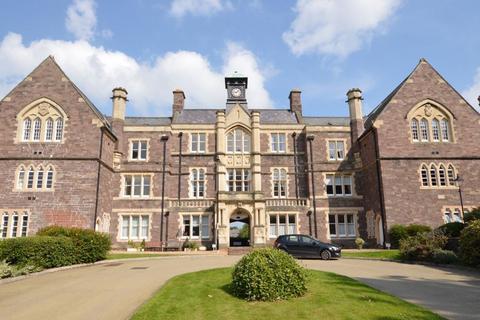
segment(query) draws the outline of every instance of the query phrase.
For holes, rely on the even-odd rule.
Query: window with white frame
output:
[[[409,113],[408,117],[410,120],[410,126],[412,142],[416,143],[421,142],[450,142],[451,138],[450,136],[451,124],[453,117],[446,108],[442,108],[431,103],[425,103]]]
[[[281,235],[288,234],[293,234],[297,233],[298,227],[297,217],[296,214],[287,214],[275,213],[269,215],[269,238],[275,238]]]
[[[342,140],[329,140],[328,143],[329,150],[328,152],[329,156],[329,160],[334,161],[340,160],[344,160],[345,154],[345,142]]]
[[[345,175],[327,174],[325,180],[326,192],[327,196],[352,196],[352,175]]]
[[[148,146],[148,141],[146,140],[132,140],[130,146],[131,144],[130,160],[145,161],[147,160]]]
[[[227,134],[227,153],[240,154],[249,153],[251,149],[251,143],[250,134],[242,129],[238,128],[231,131]]]
[[[445,163],[433,164],[433,163],[428,166],[426,164],[422,164],[420,170],[421,186],[424,187],[442,188],[451,187],[455,187],[456,171],[452,164],[443,164]]]
[[[206,152],[206,133],[191,133],[191,152],[196,153],[202,153]]]
[[[286,134],[284,133],[271,133],[271,151],[279,153],[280,152],[286,152]]]
[[[233,192],[245,192],[249,191],[250,181],[250,170],[246,169],[228,169],[227,172],[227,183],[228,191]]]
[[[150,197],[151,175],[124,175],[124,190],[123,197]]]
[[[443,219],[445,223],[458,222],[463,222],[463,218],[461,212],[459,208],[446,208],[444,212]]]
[[[63,138],[64,122],[66,115],[61,108],[56,103],[45,98],[41,98],[27,106],[17,115],[18,125],[18,132],[17,136],[19,141],[26,142],[61,142]]]
[[[183,238],[194,239],[209,239],[210,235],[210,216],[207,214],[199,215],[201,214],[183,214],[182,217],[182,231],[181,233]]]
[[[287,171],[284,169],[280,168],[276,168],[274,169],[273,170],[272,176],[273,192],[273,197],[279,198],[283,198],[287,197]]]
[[[331,237],[356,237],[356,229],[355,214],[345,214],[328,214],[329,232]]]
[[[205,181],[206,183],[205,174],[205,169],[192,169],[191,172],[190,179],[191,193],[191,197],[196,198],[203,198],[205,195]]]
[[[8,212],[10,211],[4,211],[1,217],[0,226],[0,239],[20,237],[26,237],[28,233],[28,228],[29,216],[27,211],[20,212],[16,211]]]
[[[149,225],[150,227],[149,215],[122,215],[121,234],[121,240],[139,240],[148,239],[149,235]]]
[[[42,165],[35,167],[30,165],[26,171],[25,166],[21,165],[17,170],[15,189],[19,191],[51,191],[53,188],[54,171],[52,166],[48,165],[46,168]]]
[[[411,124],[412,139],[414,142],[418,142],[419,140],[419,127],[418,120],[416,119],[412,119]]]

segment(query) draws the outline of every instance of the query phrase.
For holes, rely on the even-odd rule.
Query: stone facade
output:
[[[479,114],[424,60],[367,118],[362,115],[362,97],[360,89],[352,89],[347,94],[350,117],[303,117],[300,89],[291,90],[289,109],[257,109],[247,104],[247,78],[237,74],[225,78],[228,98],[224,109],[185,109],[185,93],[179,89],[173,91],[172,117],[128,117],[127,89],[113,89],[113,111],[111,117],[104,117],[49,56],[0,102],[1,115],[4,119],[0,137],[0,163],[1,237],[32,235],[41,227],[54,224],[91,228],[110,233],[115,247],[125,247],[129,241],[145,241],[148,247],[172,246],[187,240],[198,242],[207,247],[260,246],[270,245],[279,233],[309,233],[322,240],[351,246],[356,237],[363,237],[372,247],[389,241],[386,230],[393,224],[419,223],[437,226],[443,223],[448,211],[454,218],[459,206],[459,189],[454,179],[461,175],[464,209],[479,206]],[[423,117],[421,112],[430,114],[433,107],[446,122],[449,130],[446,134],[432,121],[429,138],[441,141],[416,141],[411,126],[414,116]],[[436,165],[436,177],[430,176],[430,166],[426,181],[421,167]],[[63,119],[63,127],[57,127],[57,118]],[[424,134],[420,127],[416,134]]]

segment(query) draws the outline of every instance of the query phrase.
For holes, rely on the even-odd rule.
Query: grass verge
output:
[[[359,258],[380,259],[384,259],[401,260],[399,250],[391,249],[393,250],[364,251],[360,250],[354,252],[352,251],[343,251],[342,254],[343,257],[352,258]]]
[[[423,308],[372,288],[348,277],[317,271],[309,271],[309,282],[307,294],[303,297],[285,301],[267,302],[249,302],[235,297],[230,293],[231,268],[223,268],[191,273],[178,276],[172,279],[163,287],[133,315],[132,319],[187,319],[191,320],[214,319],[237,320],[264,319],[287,320],[296,319],[386,319],[390,320],[399,319],[444,319],[439,316]]]

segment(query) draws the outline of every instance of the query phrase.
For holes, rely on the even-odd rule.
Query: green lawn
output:
[[[400,319],[444,319],[421,307],[411,304],[367,286],[353,279],[331,273],[327,273],[316,271],[310,271],[308,293],[303,297],[286,301],[268,302],[249,302],[232,296],[229,291],[232,268],[222,268],[186,274],[173,278],[136,312],[131,319],[183,319],[187,320],[206,319],[244,320],[256,319],[287,320],[300,319],[385,319],[389,320]]]
[[[354,258],[360,258],[381,259],[386,259],[401,260],[399,250],[392,249],[394,250],[389,250],[369,251],[365,251],[359,250],[354,252],[350,251],[343,251],[342,254],[343,257]]]

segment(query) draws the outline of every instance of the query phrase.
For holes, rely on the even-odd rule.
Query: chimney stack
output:
[[[477,98],[477,99],[479,103],[479,107],[480,105],[480,94]]]
[[[179,113],[183,111],[184,107],[185,94],[184,94],[183,90],[179,89],[175,89],[173,92],[173,98],[172,115],[176,114],[174,113]]]
[[[127,96],[128,92],[125,88],[117,87],[112,90],[113,94],[112,98],[113,102],[112,118],[114,119],[125,120],[126,104],[127,100],[128,102]]]
[[[301,90],[299,89],[292,89],[289,95],[290,105],[290,111],[293,112],[297,113],[300,115],[302,115],[302,109],[301,94]]]
[[[362,91],[358,88],[351,88],[347,93],[347,101],[349,106],[350,118],[351,135],[352,139],[353,144],[363,132],[364,130],[363,116],[362,109]]]

